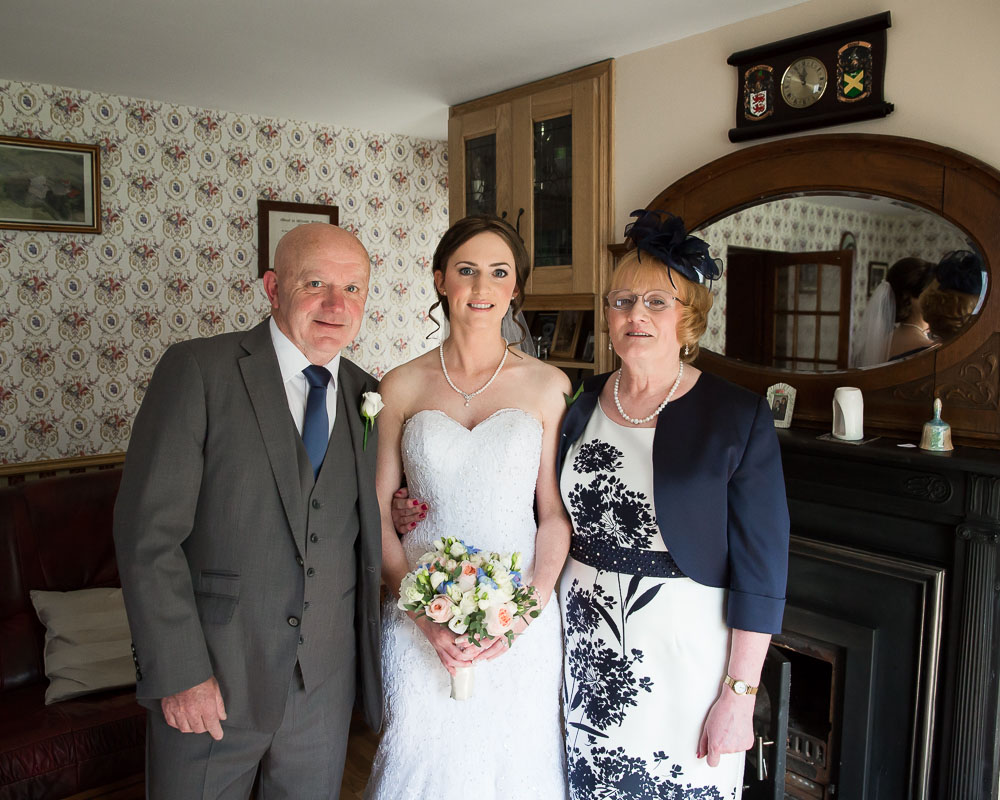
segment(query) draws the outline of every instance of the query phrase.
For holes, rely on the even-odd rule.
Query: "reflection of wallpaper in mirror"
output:
[[[728,245],[788,252],[838,250],[844,230],[850,230],[857,240],[852,292],[852,340],[856,333],[868,298],[868,265],[871,260],[891,264],[900,258],[916,255],[935,262],[948,251],[971,246],[962,232],[942,219],[919,209],[906,210],[882,201],[887,212],[872,212],[835,206],[836,197],[818,198],[783,198],[737,212],[694,232],[710,244],[712,257],[721,258],[725,265]],[[715,283],[712,290],[715,301],[701,345],[720,354],[725,354],[726,274]],[[853,205],[858,204],[854,198],[846,198]]]

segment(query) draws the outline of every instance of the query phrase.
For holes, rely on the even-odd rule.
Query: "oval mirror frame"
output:
[[[959,151],[916,139],[872,134],[825,134],[784,139],[743,149],[704,165],[667,187],[646,208],[668,210],[682,217],[690,231],[724,216],[729,212],[795,192],[830,191],[880,195],[908,202],[936,213],[968,234],[982,253],[988,275],[987,290],[980,314],[959,335],[937,348],[901,361],[864,370],[855,369],[816,373],[803,373],[757,366],[703,350],[697,365],[763,395],[772,383],[787,382],[797,389],[793,426],[830,427],[833,391],[839,386],[855,386],[863,390],[866,434],[916,432],[931,418],[934,397],[940,397],[944,404],[943,418],[952,425],[953,436],[966,443],[1000,448],[1000,295],[993,287],[1000,278],[1000,171]]]

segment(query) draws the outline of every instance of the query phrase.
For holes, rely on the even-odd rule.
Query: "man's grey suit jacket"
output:
[[[378,730],[382,715],[379,628],[381,524],[373,482],[377,437],[372,430],[363,449],[362,392],[376,390],[376,380],[343,357],[337,378],[338,415],[327,458],[316,481],[289,409],[267,321],[251,330],[171,345],[159,362],[135,422],[115,513],[115,540],[137,667],[137,697],[148,708],[159,709],[159,699],[199,684],[213,675],[219,680],[230,725],[273,731],[280,723],[296,660],[301,664],[307,689],[328,679],[355,680],[367,723]],[[343,674],[350,666],[349,653],[356,652],[356,674]]]

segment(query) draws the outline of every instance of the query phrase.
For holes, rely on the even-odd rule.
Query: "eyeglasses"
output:
[[[644,306],[652,312],[659,312],[672,308],[676,302],[687,305],[677,297],[661,290],[652,290],[642,295],[638,295],[628,290],[615,290],[607,294],[606,298],[609,308],[616,311],[626,312],[631,310],[640,299]]]

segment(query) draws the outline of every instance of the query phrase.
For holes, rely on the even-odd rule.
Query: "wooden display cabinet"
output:
[[[573,357],[549,358],[574,378],[610,368],[607,338],[600,321],[610,258],[606,247],[613,239],[612,154],[612,128],[613,60],[609,60],[452,107],[449,122],[449,201],[451,223],[469,214],[484,213],[505,217],[519,231],[531,259],[532,269],[527,288],[525,313],[571,311],[584,311]],[[586,362],[581,358],[588,334],[595,334]],[[571,343],[563,342],[562,353],[570,352]]]

